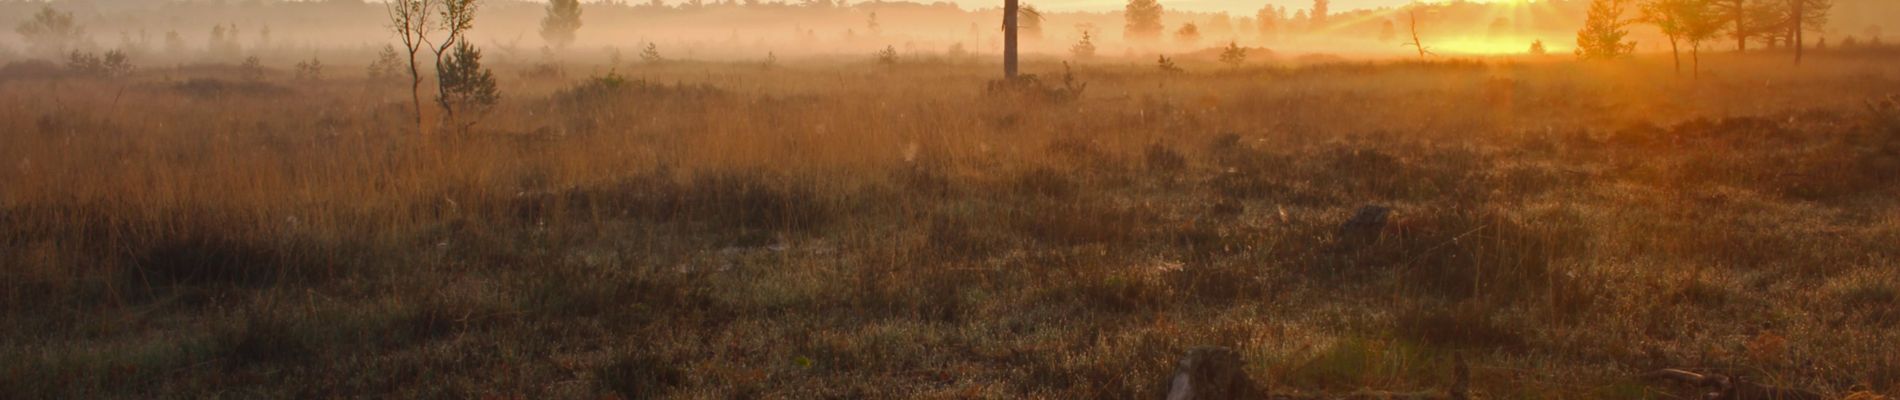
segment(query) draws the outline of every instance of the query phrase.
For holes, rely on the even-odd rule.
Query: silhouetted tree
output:
[[[1043,36],[1043,31],[1042,26],[1045,19],[1044,15],[1036,8],[1032,5],[1025,5],[1020,8],[1018,23],[1020,37],[1029,40],[1040,40]]]
[[[550,0],[546,8],[546,14],[541,22],[540,36],[549,44],[556,49],[562,49],[572,44],[576,39],[578,29],[582,26],[582,11],[579,0]]]
[[[1328,23],[1328,17],[1330,12],[1329,8],[1330,0],[1315,0],[1311,12],[1309,15],[1311,28],[1316,31],[1326,28]]]
[[[1198,26],[1192,23],[1185,23],[1175,32],[1177,42],[1183,46],[1191,47],[1196,46],[1201,39],[1201,34]]]
[[[317,81],[322,79],[323,70],[324,66],[320,60],[315,58],[305,61],[300,61],[295,67],[295,77],[298,80],[311,81]]]
[[[1274,35],[1278,30],[1284,17],[1284,11],[1272,5],[1265,6],[1256,13],[1257,34],[1260,39],[1264,41],[1272,39]]]
[[[1164,29],[1161,19],[1165,9],[1156,0],[1129,0],[1124,10],[1125,25],[1124,38],[1131,41],[1152,41],[1159,38]]]
[[[663,63],[665,60],[659,51],[656,43],[649,42],[646,47],[642,50],[641,57],[642,61],[650,65],[655,65]]]
[[[1529,49],[1529,53],[1533,55],[1542,56],[1547,54],[1546,46],[1542,40],[1538,39],[1539,40],[1534,40]]]
[[[1633,52],[1635,44],[1624,40],[1628,33],[1626,28],[1629,22],[1623,19],[1627,0],[1592,0],[1587,10],[1584,27],[1577,32],[1577,45],[1576,54],[1582,59],[1616,59]]]
[[[71,13],[58,11],[46,4],[30,19],[17,26],[16,30],[34,50],[42,53],[55,55],[63,53],[83,39],[84,27],[76,23]]]
[[[97,78],[106,78],[120,76],[131,73],[133,68],[126,53],[116,50],[106,52],[103,58],[92,53],[83,53],[79,51],[74,51],[69,54],[67,66],[68,71],[76,75]]]
[[[1795,51],[1795,61],[1797,65],[1803,60],[1805,41],[1805,33],[1812,31],[1819,31],[1827,22],[1834,0],[1787,0],[1788,4],[1787,14],[1788,34]]]
[[[887,47],[875,53],[876,60],[880,64],[888,66],[898,64],[898,54],[894,47],[887,45]]]
[[[442,82],[447,74],[461,74],[466,77],[474,73],[465,71],[451,71],[446,68],[479,68],[479,53],[471,45],[464,51],[460,48],[466,44],[465,34],[472,28],[478,5],[476,0],[392,0],[386,5],[391,30],[399,35],[401,43],[407,51],[411,79],[412,101],[419,132],[425,129],[420,98],[421,75],[417,55],[425,48],[433,54],[438,81]],[[446,85],[438,85],[437,103],[444,107],[444,117],[452,121],[460,101],[450,101],[461,94],[450,92],[459,88]]]
[[[1381,30],[1378,38],[1380,42],[1388,43],[1396,38],[1396,30],[1395,25],[1392,20],[1387,19],[1382,21],[1381,26]]]
[[[1650,0],[1640,6],[1641,21],[1655,25],[1670,43],[1675,69],[1679,75],[1681,64],[1681,45],[1683,41],[1694,42],[1694,46],[1699,47],[1699,42],[1712,35],[1716,26],[1707,0]]]
[[[1220,61],[1227,64],[1231,67],[1236,69],[1246,62],[1247,54],[1247,49],[1243,47],[1238,46],[1236,42],[1230,41],[1229,45],[1224,48],[1220,56]]]
[[[386,5],[387,15],[390,23],[389,28],[401,38],[399,43],[404,46],[411,86],[413,115],[419,133],[424,131],[424,125],[420,92],[422,77],[418,58],[419,54],[428,44],[430,34],[437,26],[433,18],[438,8],[438,0],[390,0]]]
[[[1073,58],[1079,60],[1086,60],[1094,57],[1097,51],[1097,47],[1092,40],[1092,29],[1089,27],[1078,27],[1081,33],[1081,39],[1069,49]]]
[[[1183,71],[1172,59],[1164,55],[1158,57],[1157,66],[1163,73],[1179,73]]]
[[[1780,30],[1775,27],[1780,25],[1779,9],[1773,2],[1784,0],[1713,0],[1712,8],[1718,13],[1727,34],[1735,41],[1737,52],[1746,52],[1749,40],[1755,40],[1774,35]]]

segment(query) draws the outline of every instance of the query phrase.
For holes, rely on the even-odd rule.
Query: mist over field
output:
[[[1900,19],[1900,0],[1254,0],[1067,0],[1055,2],[609,1],[410,0],[372,1],[0,0],[0,157],[0,399],[130,398],[971,399],[1518,399],[1882,400],[1900,392],[1900,49],[1887,34]]]
[[[617,50],[630,57],[648,43],[656,43],[678,58],[721,61],[762,59],[769,53],[785,57],[824,56],[867,56],[889,45],[906,54],[944,54],[957,47],[970,54],[995,55],[1001,53],[1000,3],[859,2],[846,4],[772,1],[637,2],[584,0],[587,20],[574,41],[554,54],[544,53],[550,44],[538,35],[545,1],[485,1],[477,11],[481,23],[468,36],[505,61],[528,62],[549,57],[605,57]],[[281,61],[311,56],[365,58],[390,40],[382,1],[228,1],[84,0],[53,3],[73,14],[87,32],[79,47],[101,49],[130,48],[148,62],[171,63],[213,60],[237,61],[247,54]],[[1153,41],[1127,41],[1121,4],[1023,4],[1042,8],[1039,27],[1024,35],[1023,51],[1034,57],[1065,58],[1084,30],[1092,31],[1100,55],[1113,59],[1157,52],[1193,52],[1234,42],[1290,59],[1312,54],[1358,58],[1395,58],[1410,54],[1403,34],[1412,24],[1403,4],[1337,1],[1324,27],[1307,20],[1311,2],[1220,2],[1218,7],[1166,8],[1161,21],[1168,35]],[[1447,55],[1523,54],[1533,41],[1545,41],[1551,52],[1568,53],[1588,2],[1583,0],[1424,3],[1418,32]],[[1817,37],[1871,39],[1892,26],[1900,4],[1882,0],[1836,0],[1831,20],[1816,32]],[[34,1],[0,1],[0,16],[23,21],[45,3]],[[1642,52],[1666,51],[1667,42],[1655,29],[1631,29]],[[237,51],[219,52],[209,44],[213,28],[233,25]],[[34,55],[19,35],[8,35],[3,42],[13,58]],[[1196,24],[1202,34],[1189,42],[1173,37],[1184,24]],[[1262,7],[1277,8],[1267,29],[1260,25]],[[175,48],[168,42],[174,33],[181,44]],[[1386,35],[1385,24],[1392,23],[1395,31]]]

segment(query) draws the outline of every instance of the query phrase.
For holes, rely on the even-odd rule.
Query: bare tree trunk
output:
[[[1802,61],[1805,44],[1803,33],[1803,26],[1804,12],[1803,7],[1807,0],[1793,0],[1794,5],[1792,15],[1792,26],[1791,39],[1795,52],[1795,64],[1800,65]]]
[[[1018,36],[1019,0],[1005,0],[1004,15],[1004,70],[1006,79],[1015,79],[1018,75]]]
[[[1678,39],[1674,37],[1669,37],[1674,63],[1675,72],[1679,77],[1681,68],[1681,60]]]
[[[1747,49],[1748,29],[1747,25],[1748,13],[1743,0],[1733,0],[1732,12],[1734,17],[1734,25],[1733,35],[1736,41],[1738,53],[1746,53]]]

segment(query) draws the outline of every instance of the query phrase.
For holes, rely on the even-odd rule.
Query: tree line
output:
[[[1586,15],[1585,26],[1578,32],[1576,55],[1586,59],[1616,59],[1634,52],[1635,43],[1627,39],[1629,25],[1648,24],[1657,28],[1668,41],[1677,71],[1682,70],[1682,54],[1686,47],[1691,59],[1692,70],[1699,74],[1699,55],[1705,44],[1721,39],[1733,40],[1736,52],[1746,52],[1752,42],[1771,49],[1790,47],[1796,64],[1800,64],[1809,45],[1825,46],[1825,38],[1811,43],[1806,35],[1819,32],[1827,24],[1834,0],[1592,0]],[[1626,16],[1633,5],[1636,11],[1634,17]]]

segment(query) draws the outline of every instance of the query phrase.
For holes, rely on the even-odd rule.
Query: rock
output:
[[[1239,354],[1230,348],[1220,347],[1198,347],[1190,350],[1182,360],[1173,376],[1166,400],[1215,400],[1264,398],[1265,394],[1247,375],[1243,368],[1244,364]]]

